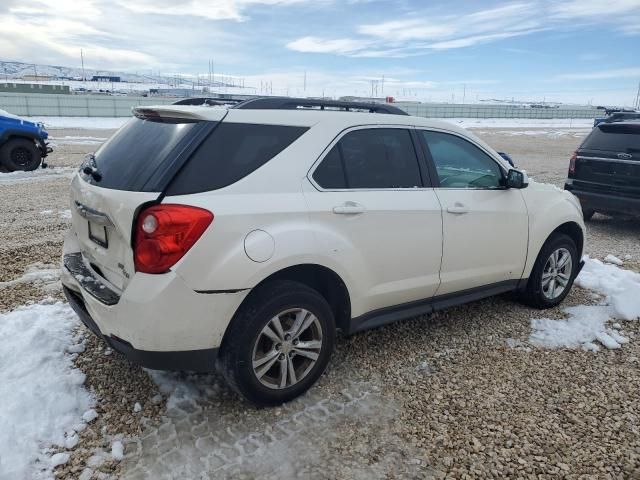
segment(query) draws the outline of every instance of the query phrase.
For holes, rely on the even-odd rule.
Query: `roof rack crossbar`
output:
[[[397,107],[386,104],[382,104],[359,102],[353,102],[329,100],[281,97],[262,97],[247,100],[236,105],[230,108],[243,109],[267,109],[282,110],[301,109],[319,107],[320,111],[328,108],[339,109],[349,112],[353,110],[364,110],[370,113],[376,113],[398,115],[408,115],[406,112]]]

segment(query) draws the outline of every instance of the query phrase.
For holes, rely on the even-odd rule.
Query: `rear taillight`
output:
[[[134,258],[136,271],[146,273],[164,273],[178,261],[193,246],[213,220],[214,216],[211,212],[201,208],[191,206],[172,204],[159,204],[145,209],[138,215],[135,232],[134,245]]]
[[[568,174],[569,172],[569,176],[571,176],[576,173],[575,172],[576,168],[577,152],[576,153],[575,151],[570,159]]]

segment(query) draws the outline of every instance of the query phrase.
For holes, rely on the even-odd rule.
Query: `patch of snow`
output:
[[[606,325],[611,319],[632,320],[640,318],[640,274],[584,256],[585,265],[574,284],[583,288],[592,289],[605,296],[605,304],[593,306],[582,305],[563,309],[569,315],[569,319],[557,320],[545,318],[531,320],[532,333],[529,338],[530,343],[539,347],[554,348],[582,348],[586,350],[599,351],[601,345],[609,349],[616,349],[630,340],[619,332],[621,325],[616,322],[611,329]]]
[[[95,453],[95,454],[88,458],[87,463],[88,466],[95,468],[100,467],[106,460],[106,456],[105,452],[101,451],[99,451]]]
[[[478,118],[443,118],[438,120],[456,124],[464,128],[566,128],[587,129],[591,130],[593,126],[593,119],[532,119],[510,118],[488,118],[484,119]]]
[[[72,449],[78,444],[79,440],[79,439],[78,435],[74,432],[72,434],[67,436],[65,440],[65,447],[68,449]]]
[[[124,449],[123,445],[121,441],[115,441],[112,443],[111,450],[111,455],[115,461],[121,461],[124,457]]]
[[[597,291],[606,297],[605,301],[614,307],[613,317],[623,320],[634,320],[640,317],[640,274],[629,270],[622,269],[615,265],[605,264],[597,259],[592,259],[585,255],[585,265],[575,282],[580,287]]]
[[[33,264],[27,268],[24,274],[20,277],[13,280],[2,282],[0,282],[0,291],[4,288],[24,283],[31,283],[44,284],[56,282],[59,280],[60,272],[59,268],[50,268],[53,266],[41,264]]]
[[[78,325],[77,317],[68,305],[62,303],[29,305],[0,315],[0,477],[16,479],[36,477],[36,465],[46,473],[51,470],[53,462],[64,459],[60,456],[54,461],[43,454],[43,448],[50,446],[65,446],[65,432],[71,430],[80,420],[82,413],[88,409],[94,401],[83,385],[86,376],[74,367],[70,357],[64,352],[74,341],[73,329]]]
[[[624,257],[625,260],[631,260],[632,258],[633,257],[629,254],[626,254]]]
[[[70,458],[70,454],[66,452],[62,452],[60,453],[54,454],[51,458],[51,464],[52,468],[54,468],[60,465],[66,464]]]
[[[92,409],[85,411],[81,418],[87,423],[90,423],[98,417],[98,413],[93,409]]]
[[[91,479],[93,476],[94,471],[90,468],[85,468],[82,472],[78,478],[78,480],[91,480]]]
[[[72,178],[77,170],[77,167],[50,167],[46,168],[41,168],[31,171],[18,171],[7,173],[0,173],[0,184],[33,182],[49,180],[52,177],[63,177]]]
[[[26,117],[23,119],[33,122],[39,122],[44,123],[45,127],[50,128],[70,128],[93,129],[118,129],[133,117],[55,117],[41,116],[39,117]]]
[[[136,413],[140,412],[142,409],[142,407],[140,403],[136,402],[134,405],[134,407],[133,411]]]
[[[621,266],[623,265],[623,261],[617,257],[611,254],[609,254],[604,258],[604,262]]]
[[[67,351],[70,353],[81,353],[85,351],[85,347],[84,344],[80,343],[81,344],[72,345],[67,348]]]
[[[599,350],[596,341],[610,349],[619,348],[622,343],[627,343],[627,339],[618,334],[612,329],[607,328],[606,324],[610,318],[611,308],[607,306],[584,306],[568,307],[564,310],[571,316],[565,320],[556,320],[545,318],[531,320],[531,326],[533,331],[528,339],[532,345],[554,349],[559,348],[582,348],[595,351]]]
[[[509,348],[527,352],[531,352],[531,348],[527,346],[522,342],[516,339],[512,338],[507,338],[505,342]]]
[[[68,136],[56,137],[50,136],[49,141],[50,145],[54,147],[60,145],[100,145],[108,139],[107,137],[78,136]]]

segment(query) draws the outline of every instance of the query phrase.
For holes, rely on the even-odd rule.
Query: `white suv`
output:
[[[300,395],[318,379],[328,363],[338,330],[347,334],[504,292],[517,291],[528,304],[542,309],[563,301],[580,269],[585,233],[579,201],[571,194],[552,186],[528,182],[525,173],[510,167],[499,154],[467,131],[447,123],[409,116],[390,106],[272,98],[251,100],[230,109],[182,106],[144,107],[94,154],[89,155],[71,182],[73,226],[64,243],[63,282],[70,303],[90,330],[135,362],[154,369],[209,371],[217,367],[236,391],[255,404],[279,404]]]

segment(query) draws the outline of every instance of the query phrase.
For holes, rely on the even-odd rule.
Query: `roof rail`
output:
[[[364,110],[370,113],[376,113],[398,115],[407,115],[409,114],[399,108],[385,104],[340,101],[319,99],[291,98],[287,97],[258,97],[260,98],[249,99],[230,108],[239,109],[272,109],[279,110],[312,109],[317,106],[321,111],[326,109],[347,111],[358,110]]]

